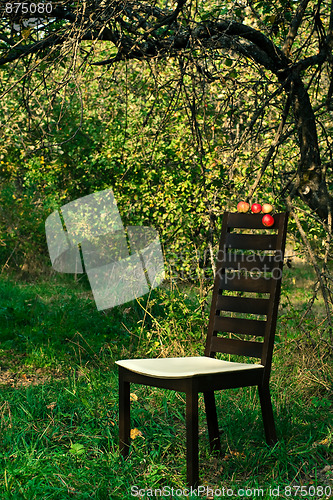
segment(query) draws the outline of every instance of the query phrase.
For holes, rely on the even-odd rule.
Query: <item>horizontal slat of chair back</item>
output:
[[[227,220],[228,227],[236,228],[249,229],[259,229],[276,230],[280,222],[281,218],[284,214],[276,214],[272,217],[274,217],[274,225],[268,228],[263,225],[262,220],[263,214],[251,214],[233,213],[229,213],[228,216],[228,222]]]
[[[232,291],[244,291],[256,293],[270,293],[272,284],[272,278],[267,279],[259,277],[248,277],[237,275],[235,273],[222,274],[219,285],[219,289],[222,289]]]
[[[251,319],[236,318],[215,316],[214,325],[214,331],[235,333],[245,335],[264,336],[265,332],[266,325],[266,321],[255,320]]]
[[[258,234],[260,235],[252,234],[240,234],[226,233],[226,240],[225,244],[226,248],[242,249],[247,250],[271,250],[276,248],[277,236],[273,234]]]
[[[263,343],[257,342],[246,341],[213,336],[211,340],[211,352],[218,353],[222,353],[261,358],[262,355]]]
[[[259,255],[251,254],[253,255],[237,254],[227,253],[218,264],[223,268],[233,269],[238,270],[245,270],[249,271],[254,270],[259,271],[270,272],[277,267],[278,263],[275,256]]]
[[[269,299],[251,298],[239,297],[222,295],[218,295],[217,300],[216,310],[220,310],[233,312],[248,313],[263,315],[267,315],[269,304]]]

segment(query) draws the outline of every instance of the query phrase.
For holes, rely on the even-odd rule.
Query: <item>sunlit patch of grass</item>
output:
[[[316,274],[313,267],[301,262],[293,263],[291,270],[286,265],[284,268],[282,295],[282,300],[287,301],[291,311],[296,310],[300,312],[306,312],[308,302],[315,294],[315,298],[310,315],[312,318],[315,317],[322,320],[325,316],[325,312],[324,301],[322,295],[319,290],[316,294],[315,291],[315,284],[317,280]]]

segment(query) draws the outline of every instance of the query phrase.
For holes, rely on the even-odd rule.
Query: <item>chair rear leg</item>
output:
[[[264,427],[266,440],[267,444],[273,445],[277,442],[277,438],[272,407],[269,386],[258,386],[259,394]]]
[[[215,400],[214,391],[210,391],[208,392],[204,392],[204,398],[206,414],[207,424],[209,437],[210,447],[211,452],[217,452],[221,453],[220,439],[219,436],[218,424],[216,408]]]
[[[187,448],[186,452],[187,474],[187,482],[189,486],[197,487],[199,479],[198,443],[198,393],[190,389],[186,394],[186,442]]]
[[[124,381],[120,372],[119,374],[119,445],[120,451],[123,457],[127,456],[129,452],[130,442],[130,382]]]

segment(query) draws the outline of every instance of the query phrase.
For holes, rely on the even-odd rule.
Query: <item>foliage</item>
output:
[[[333,325],[329,261],[331,257],[331,196],[332,178],[331,62],[332,26],[330,5],[324,2],[304,1],[268,3],[262,0],[231,4],[223,1],[202,3],[181,0],[174,3],[117,2],[85,2],[86,12],[80,2],[62,2],[43,26],[24,27],[24,16],[5,16],[2,20],[1,51],[2,106],[0,116],[3,131],[0,141],[1,169],[0,254],[2,271],[11,269],[32,271],[48,265],[42,222],[51,211],[76,198],[107,187],[113,188],[125,224],[154,225],[160,232],[170,278],[191,281],[211,275],[222,212],[235,207],[240,199],[270,201],[279,210],[292,210],[290,230],[297,253],[310,259],[316,271],[315,296],[320,290],[325,299],[328,322]],[[17,201],[12,211],[10,205],[11,195]]]

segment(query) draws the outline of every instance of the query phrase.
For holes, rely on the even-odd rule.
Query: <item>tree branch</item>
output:
[[[305,11],[310,0],[302,0],[298,6],[295,14],[291,22],[288,33],[283,46],[283,52],[287,58],[289,57],[291,49],[299,28],[301,24]]]
[[[8,55],[4,57],[0,58],[0,66],[16,60],[29,55],[34,54],[46,48],[48,48],[64,42],[64,38],[58,35],[51,35],[45,39],[29,45],[27,46],[18,46],[14,51],[10,51]]]
[[[254,183],[249,189],[248,194],[246,201],[249,201],[252,197],[259,184],[262,177],[271,160],[274,153],[281,143],[280,139],[288,116],[291,105],[291,97],[289,94],[282,114],[282,118],[274,139],[267,153],[260,170]]]

